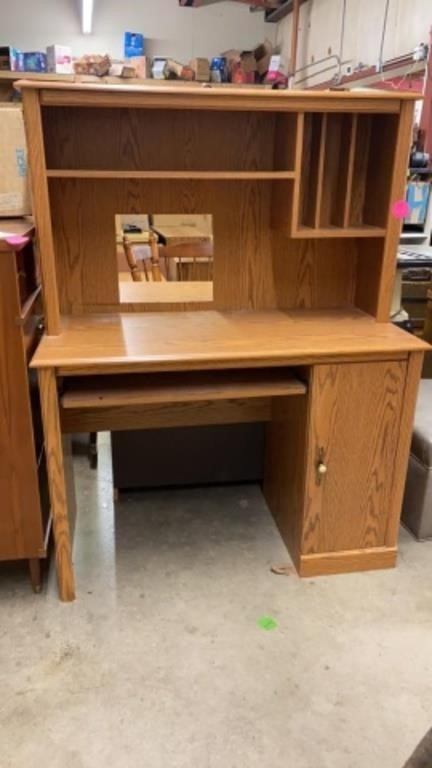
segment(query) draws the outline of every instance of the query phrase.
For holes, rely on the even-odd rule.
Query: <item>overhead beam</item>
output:
[[[269,10],[265,12],[265,20],[268,22],[276,23],[280,21],[294,11],[294,0],[285,0],[280,6],[274,10]],[[300,0],[300,5],[304,4],[308,0]]]

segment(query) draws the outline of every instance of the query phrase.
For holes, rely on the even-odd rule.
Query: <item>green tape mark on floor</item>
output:
[[[272,618],[268,616],[262,616],[258,621],[258,626],[263,629],[267,631],[277,628],[277,622]]]

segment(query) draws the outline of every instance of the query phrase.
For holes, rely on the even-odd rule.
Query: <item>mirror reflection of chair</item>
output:
[[[138,214],[123,215],[119,214],[116,217],[116,246],[121,246],[131,278],[135,282],[143,281],[143,275],[147,282],[151,281],[158,282],[162,280],[160,269],[158,239],[156,234],[150,227],[148,215]],[[119,264],[120,279],[122,279],[122,268]]]

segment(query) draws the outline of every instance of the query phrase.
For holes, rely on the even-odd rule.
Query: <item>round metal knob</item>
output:
[[[324,463],[320,462],[317,466],[317,471],[320,476],[324,476],[327,473],[328,469],[326,465]]]

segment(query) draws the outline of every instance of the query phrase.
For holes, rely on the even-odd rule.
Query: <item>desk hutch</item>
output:
[[[60,598],[71,601],[75,594],[61,433],[260,421],[267,422],[264,495],[301,577],[394,566],[400,513],[418,380],[426,344],[388,323],[400,222],[391,215],[391,204],[403,196],[413,116],[413,97],[395,92],[284,92],[231,88],[128,87],[28,82],[20,83],[23,97],[45,300],[46,331],[31,365],[38,370],[47,455]],[[132,283],[133,297],[119,291],[114,234],[115,215],[148,212],[163,214],[212,214],[214,243],[213,294],[187,283],[171,284],[166,294],[162,283]]]

